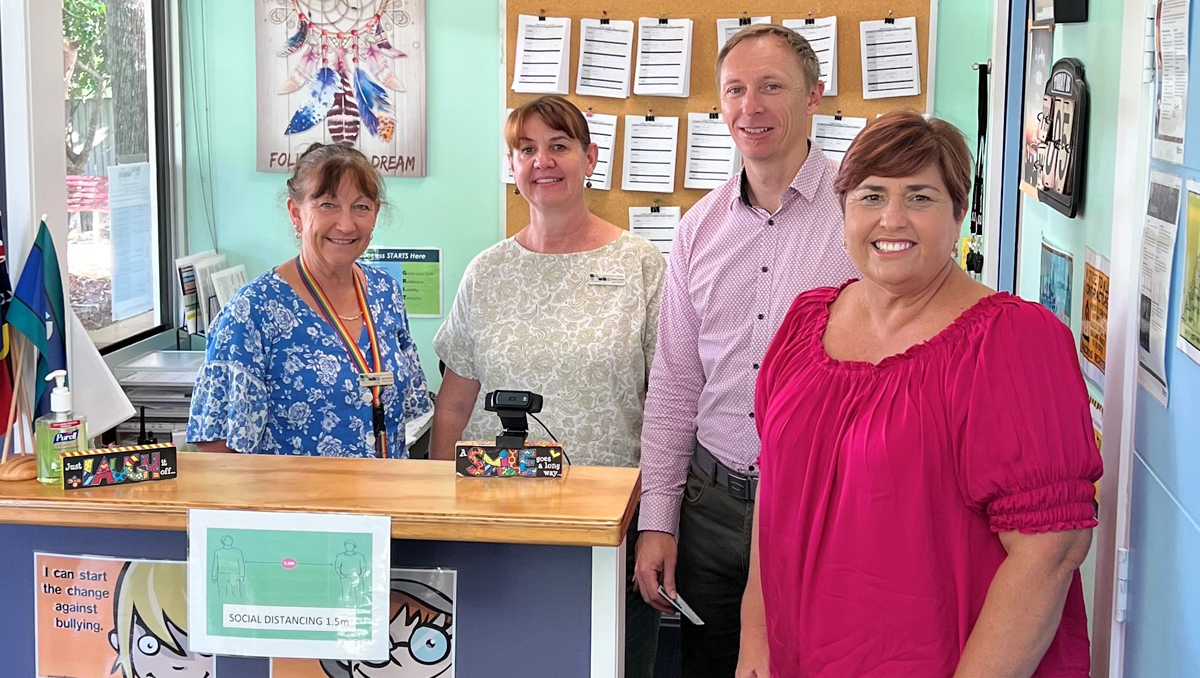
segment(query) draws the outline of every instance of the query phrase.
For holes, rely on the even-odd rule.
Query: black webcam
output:
[[[528,391],[496,390],[488,393],[485,398],[485,410],[493,412],[500,412],[504,410],[515,410],[528,413],[537,413],[541,411],[543,400],[541,395]]]
[[[528,420],[526,415],[540,413],[543,403],[543,397],[539,394],[528,391],[498,390],[487,393],[485,397],[485,410],[497,413],[504,428],[503,433],[495,439],[497,448],[516,449],[524,446],[528,435]]]

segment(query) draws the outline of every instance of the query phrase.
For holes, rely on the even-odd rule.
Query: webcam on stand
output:
[[[496,446],[503,448],[519,448],[524,446],[528,435],[528,414],[537,414],[542,410],[543,399],[541,395],[528,391],[517,391],[499,390],[488,393],[485,397],[485,410],[498,415],[504,428],[503,433],[496,438]]]
[[[534,416],[542,410],[543,396],[530,391],[514,390],[497,390],[485,394],[484,410],[498,414],[503,430],[493,442],[461,441],[456,444],[456,471],[458,475],[480,477],[562,477],[565,455],[560,442],[528,441],[528,416]],[[546,433],[554,437],[547,428]]]

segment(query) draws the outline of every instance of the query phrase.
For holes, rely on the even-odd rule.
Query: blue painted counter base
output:
[[[392,540],[392,564],[398,567],[441,567],[458,569],[456,676],[539,676],[559,678],[584,677],[590,674],[592,556],[591,548],[510,544]],[[35,676],[33,551],[69,554],[172,560],[186,559],[186,533],[179,532],[27,526],[0,524],[0,639],[0,674],[5,678],[29,678]],[[217,678],[267,678],[269,674],[267,659],[223,657],[217,660]]]

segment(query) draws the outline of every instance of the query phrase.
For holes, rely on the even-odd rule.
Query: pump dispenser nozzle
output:
[[[51,393],[51,411],[57,413],[69,413],[72,409],[72,396],[70,390],[66,387],[65,382],[68,373],[64,370],[56,370],[46,375],[46,381],[56,380],[56,384]]]

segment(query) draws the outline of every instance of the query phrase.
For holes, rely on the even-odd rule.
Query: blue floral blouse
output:
[[[218,314],[209,333],[206,361],[195,384],[187,436],[189,442],[224,440],[229,448],[243,453],[352,457],[376,457],[369,389],[359,386],[358,375],[344,346],[327,321],[306,304],[278,274],[272,270],[243,287]],[[406,458],[405,423],[430,411],[431,405],[426,383],[409,329],[400,287],[394,278],[377,268],[364,265],[368,303],[376,323],[382,361],[395,376],[395,384],[382,390],[390,458]],[[364,329],[359,338],[359,346],[370,359],[370,346]]]

